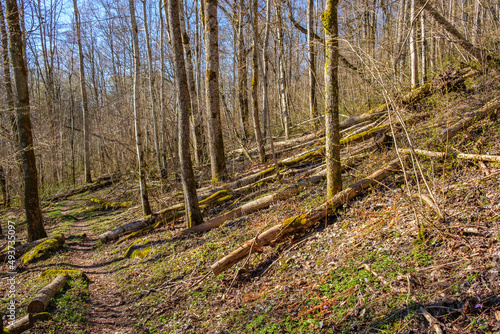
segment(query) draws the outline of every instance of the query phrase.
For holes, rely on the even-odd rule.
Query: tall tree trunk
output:
[[[327,198],[329,199],[342,190],[341,168],[340,157],[340,135],[339,112],[338,66],[339,47],[338,34],[338,19],[337,15],[338,7],[338,0],[327,0],[325,10],[322,16],[322,20],[325,33],[325,47],[326,51],[325,68],[325,110],[326,132],[326,152]]]
[[[472,43],[477,46],[479,44],[480,40],[479,35],[480,37],[481,31],[481,0],[475,0],[474,3],[475,3],[474,10],[474,19],[472,27]]]
[[[244,23],[244,11],[246,11],[244,0],[240,0],[238,4],[238,31],[237,35],[238,49],[237,59],[238,67],[238,99],[241,118],[243,138],[248,138],[248,120],[249,110],[248,91],[247,80],[248,76],[247,61],[248,53],[245,46],[244,39],[245,34]]]
[[[20,149],[23,169],[24,187],[24,201],[27,223],[28,241],[38,240],[47,236],[43,223],[42,213],[40,208],[38,190],[38,180],[31,127],[30,112],[30,104],[28,84],[28,73],[23,51],[24,47],[22,33],[19,22],[19,12],[16,0],[5,0],[10,43],[10,53],[14,76],[14,81],[17,94],[16,105],[17,122],[18,126]]]
[[[287,95],[286,81],[284,61],[284,57],[283,24],[281,8],[281,3],[278,3],[278,6],[276,6],[277,22],[277,34],[279,50],[278,60],[279,88],[279,98],[283,119],[285,134],[286,139],[289,139],[289,132],[290,124],[289,113],[286,93]]]
[[[318,116],[317,104],[316,89],[316,69],[315,58],[314,35],[314,0],[308,0],[307,17],[307,24],[308,34],[307,33],[308,48],[309,77],[310,88],[309,93],[309,98],[310,116],[311,120]],[[313,121],[314,130],[317,131],[319,122],[317,121]]]
[[[179,152],[181,168],[181,175],[185,204],[187,228],[201,224],[203,220],[198,204],[195,180],[191,161],[189,141],[190,134],[189,127],[189,120],[191,104],[184,58],[181,33],[179,10],[179,4],[178,0],[169,0],[168,5],[168,10],[171,38],[172,47],[174,54],[174,68],[178,93],[179,107]]]
[[[251,17],[253,29],[253,41],[252,66],[252,111],[255,135],[259,155],[259,159],[260,163],[264,163],[266,159],[265,158],[264,142],[263,141],[260,122],[259,112],[258,95],[259,83],[258,79],[259,65],[259,48],[258,25],[258,4],[257,0],[252,0],[252,13]]]
[[[89,141],[90,141],[88,130],[88,97],[87,95],[86,84],[84,62],[84,57],[81,39],[81,23],[79,11],[77,5],[77,0],[73,0],[75,19],[76,34],[79,53],[79,62],[80,82],[80,86],[82,102],[82,109],[83,123],[82,130],[83,134],[84,152],[84,165],[85,183],[92,183],[91,173],[90,160]]]
[[[219,60],[218,37],[217,0],[205,0],[205,32],[206,64],[206,98],[208,133],[208,139],[210,155],[212,183],[216,183],[227,179],[227,173],[222,132],[220,109],[219,78]]]
[[[427,40],[425,22],[425,13],[421,13],[421,69],[422,85],[426,83],[427,79]]]
[[[411,0],[411,8],[410,12],[411,26],[410,39],[409,43],[410,47],[410,56],[411,78],[411,87],[414,88],[418,87],[419,83],[418,68],[418,63],[417,40],[417,31],[416,26],[417,18],[415,17],[416,13],[415,6],[415,0]]]
[[[484,51],[473,45],[467,40],[463,36],[454,26],[454,25],[447,20],[435,9],[425,0],[413,0],[420,6],[424,8],[429,15],[443,28],[456,39],[456,43],[460,45],[464,50],[477,59],[482,63],[487,62],[488,58]]]
[[[164,37],[164,29],[163,6],[163,0],[159,0],[159,5],[160,31],[160,96],[160,105],[161,127],[161,139],[162,147],[161,151],[162,167],[160,174],[163,179],[167,179],[168,177],[167,167],[166,148],[165,135],[166,137],[165,128],[165,96],[164,98],[165,91],[164,76],[165,70]]]
[[[161,157],[159,145],[159,139],[157,127],[156,102],[154,95],[154,81],[153,60],[148,24],[147,11],[146,0],[142,0],[143,5],[144,27],[145,32],[146,36],[146,41],[148,60],[149,87],[150,99],[151,112],[153,127],[153,133],[155,149],[156,161],[157,165],[158,175],[161,175],[162,166],[161,161]]]
[[[148,216],[152,214],[151,208],[149,203],[146,180],[145,179],[145,173],[143,169],[142,137],[140,124],[141,114],[141,98],[140,93],[141,77],[140,58],[138,34],[138,30],[136,21],[134,0],[129,0],[131,22],[133,45],[134,73],[133,90],[134,90],[133,97],[134,118],[135,130],[136,146],[137,150],[138,168],[140,191],[143,213],[144,216]]]
[[[198,103],[195,80],[191,47],[191,45],[185,22],[183,6],[182,0],[179,0],[180,21],[180,25],[185,58],[186,72],[187,70],[188,87],[190,94],[191,108],[190,121],[193,135],[192,140],[193,144],[195,161],[196,165],[200,166],[204,155],[203,144],[203,138],[202,117]]]

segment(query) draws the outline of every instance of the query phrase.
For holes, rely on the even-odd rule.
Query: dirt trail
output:
[[[70,253],[69,260],[75,269],[81,270],[86,274],[90,281],[89,286],[89,325],[90,323],[89,333],[118,334],[138,333],[138,330],[133,325],[131,312],[129,312],[126,300],[117,287],[113,279],[112,275],[97,258],[93,249],[98,240],[97,235],[93,234],[91,228],[85,219],[74,217],[78,220],[72,224],[72,231],[76,234],[86,233],[87,238],[80,242],[67,241],[68,249]],[[66,215],[70,214],[69,209],[74,202],[70,201],[65,204],[61,210],[61,214]]]

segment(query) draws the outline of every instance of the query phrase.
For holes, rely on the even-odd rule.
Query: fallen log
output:
[[[419,149],[412,150],[417,154],[433,158],[442,158],[449,157],[457,159],[470,160],[479,161],[496,162],[500,162],[500,156],[496,155],[490,155],[470,154],[450,152],[441,152],[431,151]],[[401,149],[400,152],[404,154],[408,154],[413,151],[409,149]]]
[[[65,284],[68,278],[68,275],[60,275],[56,277],[53,281],[38,292],[28,305],[28,313],[40,313],[44,311],[48,305],[50,301],[55,295]]]
[[[91,198],[91,202],[95,203],[100,205],[99,210],[103,210],[116,209],[122,208],[130,206],[132,202],[109,202],[96,198]]]
[[[24,264],[33,263],[47,258],[62,248],[64,244],[64,234],[57,234],[52,237],[46,239],[42,242],[41,242],[21,256],[19,260]]]
[[[16,319],[15,323],[12,325],[6,326],[3,333],[15,334],[19,334],[23,332],[32,328],[37,321],[44,321],[50,319],[50,314],[46,312],[34,314],[30,313],[25,316],[21,318]]]
[[[475,122],[481,120],[490,114],[500,109],[500,96],[497,96],[476,111],[468,114],[463,119],[451,126],[441,132],[440,137],[440,141],[445,142],[451,140],[454,136],[462,130],[467,128]]]
[[[14,252],[14,256],[17,260],[19,258],[43,242],[49,239],[53,238],[60,239],[60,243],[64,243],[64,235],[62,234],[57,234],[52,237],[48,237],[46,238],[40,239],[27,243],[16,246],[13,250]],[[8,252],[9,249],[12,250],[11,246],[0,253],[0,261],[4,261],[9,258],[8,257],[9,253]]]
[[[396,159],[387,164],[384,168],[378,170],[366,178],[352,184],[336,195],[330,200],[304,214],[289,218],[244,243],[243,245],[223,258],[214,263],[211,267],[212,272],[217,276],[228,269],[241,260],[265,246],[277,243],[282,241],[289,235],[303,231],[327,216],[328,212],[333,212],[341,206],[357,196],[363,193],[363,191],[376,185],[388,176],[396,172],[400,172],[400,160]]]

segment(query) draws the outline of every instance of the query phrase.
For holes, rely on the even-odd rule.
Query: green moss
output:
[[[307,220],[307,214],[304,214],[296,216],[286,219],[281,224],[282,228],[290,228],[295,229],[300,227],[306,224]]]
[[[209,70],[207,68],[206,73],[206,83],[207,83],[216,79],[217,73],[215,71]]]
[[[200,201],[199,202],[200,205],[212,202],[213,201],[217,200],[222,197],[228,197],[226,196],[230,194],[230,191],[226,189],[225,189],[218,191],[206,198]]]
[[[20,258],[20,261],[25,264],[37,262],[38,261],[50,257],[52,254],[61,249],[64,243],[63,239],[59,234],[59,238],[57,235],[52,238],[48,239],[41,243],[25,254]]]
[[[431,87],[431,83],[429,82],[422,86],[414,89],[409,93],[404,96],[403,101],[403,102],[408,104],[423,97],[429,92]]]
[[[348,143],[353,142],[361,138],[365,137],[374,133],[381,129],[383,129],[389,126],[389,124],[385,124],[387,125],[383,125],[375,127],[374,127],[366,131],[360,133],[353,136],[348,137],[340,140],[340,145]]]
[[[99,210],[105,210],[115,208],[121,208],[130,206],[133,203],[129,202],[108,202],[95,198],[91,198],[91,202],[93,202],[99,204],[100,204],[100,206]]]
[[[151,241],[148,239],[144,239],[142,240],[137,240],[132,243],[127,250],[124,255],[125,258],[139,258],[143,259],[144,258],[151,252],[152,248],[150,247],[145,247],[145,243],[146,244]]]
[[[60,275],[67,275],[73,278],[78,277],[86,277],[84,273],[83,272],[79,270],[63,269],[48,269],[44,271],[38,276],[41,278],[49,278],[54,277]]]

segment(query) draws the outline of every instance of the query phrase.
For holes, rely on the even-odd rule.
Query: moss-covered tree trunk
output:
[[[170,0],[168,3],[168,16],[170,28],[172,48],[174,55],[174,69],[178,94],[179,108],[179,156],[181,168],[181,177],[184,196],[187,228],[203,223],[203,218],[198,204],[196,187],[190,152],[190,127],[189,120],[191,104],[184,58],[180,24],[179,9],[179,4],[178,0]],[[218,90],[216,92],[218,97]]]
[[[326,132],[326,153],[327,187],[327,198],[332,198],[334,195],[342,190],[342,186],[340,156],[340,134],[339,111],[338,68],[339,49],[337,12],[338,8],[338,0],[327,0],[325,10],[322,16],[322,20],[325,33],[325,46],[326,50],[325,69],[325,110]]]
[[[140,94],[141,76],[140,56],[138,34],[138,29],[135,14],[135,7],[134,0],[129,0],[133,45],[134,71],[134,79],[133,83],[134,89],[133,98],[135,134],[138,163],[138,171],[140,190],[140,195],[142,204],[143,214],[144,216],[148,216],[152,214],[151,208],[149,202],[148,194],[143,164],[142,136],[140,123],[141,117],[141,98]]]
[[[220,111],[219,76],[219,60],[218,37],[217,0],[205,0],[205,38],[206,60],[206,99],[208,130],[208,139],[211,168],[212,184],[227,179],[227,172],[224,151]]]
[[[310,85],[309,90],[309,100],[310,116],[311,120],[315,119],[318,115],[317,105],[316,88],[316,63],[315,58],[314,35],[314,0],[308,0],[307,15],[307,32],[308,52],[309,74],[309,81]],[[318,121],[313,121],[314,130],[317,131],[318,127]]]
[[[252,0],[252,16],[253,38],[254,42],[252,60],[252,69],[253,73],[252,78],[252,111],[255,135],[258,149],[259,156],[259,160],[262,164],[266,161],[265,156],[264,144],[262,136],[259,113],[258,94],[258,86],[259,58],[258,15],[258,5],[257,0]]]
[[[79,11],[77,5],[77,0],[73,0],[75,19],[76,36],[79,54],[80,87],[82,102],[82,112],[83,126],[82,126],[84,149],[84,165],[85,183],[92,183],[90,161],[89,141],[88,118],[88,97],[86,87],[86,83],[84,63],[84,57],[82,45],[81,40],[81,31],[80,16]]]
[[[27,223],[28,241],[33,241],[47,236],[43,223],[42,213],[40,207],[38,189],[38,179],[35,155],[33,146],[32,129],[30,114],[30,102],[28,84],[28,73],[23,50],[25,46],[23,42],[23,37],[19,22],[19,12],[16,0],[6,0],[7,23],[9,32],[11,61],[14,75],[14,81],[17,95],[16,98],[16,109],[20,148],[23,172],[24,184],[24,201]]]

